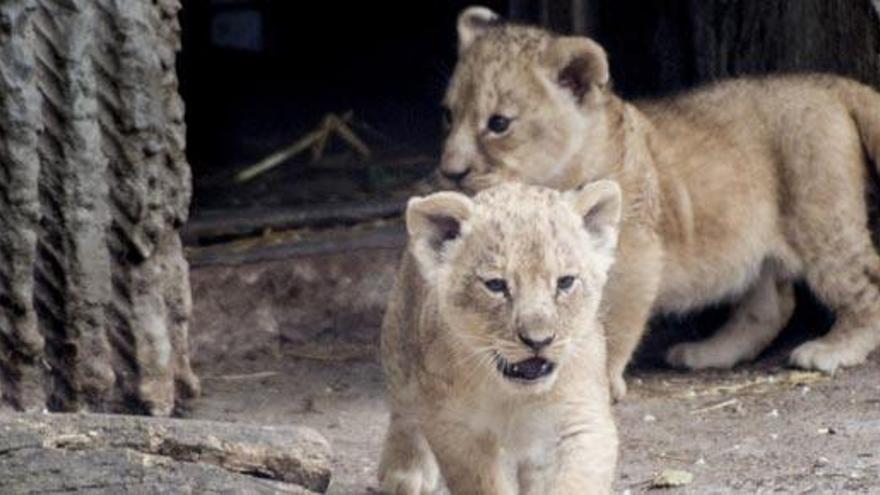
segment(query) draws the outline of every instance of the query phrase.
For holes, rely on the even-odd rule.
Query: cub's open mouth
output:
[[[496,365],[499,371],[507,378],[518,381],[529,382],[535,381],[549,375],[554,371],[555,367],[554,363],[543,358],[535,357],[514,363],[509,362],[500,356],[496,356]]]

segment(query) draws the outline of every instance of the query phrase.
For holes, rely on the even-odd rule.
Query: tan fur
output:
[[[744,296],[735,316],[716,336],[706,342],[683,344],[669,351],[668,362],[688,368],[726,367],[757,355],[785,325],[793,309],[790,281],[803,276],[820,299],[837,312],[837,322],[828,335],[795,348],[791,358],[793,365],[830,372],[861,363],[880,342],[880,261],[869,238],[864,200],[869,160],[880,161],[880,96],[868,87],[840,77],[815,75],[736,79],[661,100],[629,103],[620,99],[608,87],[605,53],[586,38],[559,37],[537,29],[510,25],[483,26],[460,47],[460,58],[445,98],[453,117],[440,170],[464,177],[459,186],[470,192],[512,179],[566,190],[605,177],[621,183],[625,203],[618,258],[607,287],[605,324],[609,341],[609,365],[615,397],[626,393],[622,373],[652,313],[685,311],[727,299]],[[514,119],[506,132],[498,136],[485,127],[493,113]]]
[[[382,359],[388,383],[391,420],[378,475],[384,492],[395,494],[431,493],[437,486],[440,471],[453,494],[511,495],[518,494],[609,494],[617,457],[617,436],[610,409],[603,331],[597,316],[601,293],[614,255],[621,205],[620,190],[612,181],[601,181],[564,194],[547,188],[509,183],[484,191],[472,199],[458,193],[446,192],[411,200],[406,213],[410,238],[387,309],[381,339]],[[498,356],[513,364],[538,355],[555,363],[555,372],[528,384],[504,376],[497,365]],[[519,340],[518,334],[537,340],[554,337],[548,346],[535,352]],[[492,292],[484,281],[503,278],[509,287],[505,293]],[[566,291],[558,287],[559,278],[573,274],[575,281]]]

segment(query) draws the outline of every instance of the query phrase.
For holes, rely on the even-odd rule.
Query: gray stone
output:
[[[5,494],[34,493],[283,493],[305,494],[325,492],[330,482],[330,450],[325,438],[309,428],[259,426],[205,421],[125,416],[64,414],[60,415],[25,414],[0,417],[0,492]]]

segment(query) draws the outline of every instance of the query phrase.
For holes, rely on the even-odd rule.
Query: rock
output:
[[[0,415],[0,493],[69,493],[85,491],[89,493],[168,493],[195,492],[312,494],[325,492],[330,482],[330,449],[326,440],[312,429],[290,426],[263,426],[192,420],[104,415],[45,415]]]
[[[678,487],[690,484],[693,480],[693,474],[687,471],[671,469],[665,469],[653,478],[650,485],[651,488],[665,488]]]

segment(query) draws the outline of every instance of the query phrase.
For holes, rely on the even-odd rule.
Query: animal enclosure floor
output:
[[[780,367],[778,357],[732,371],[682,373],[666,370],[639,370],[629,376],[630,394],[615,409],[623,449],[614,492],[635,494],[651,491],[652,479],[665,470],[684,470],[694,475],[691,483],[666,491],[683,494],[736,493],[880,493],[880,357],[874,356],[869,364],[828,377]],[[330,494],[364,494],[376,492],[376,466],[387,421],[381,370],[376,360],[368,357],[347,361],[315,360],[281,356],[244,363],[217,363],[200,366],[204,395],[193,404],[188,417],[265,424],[299,424],[316,428],[331,441],[336,458]]]

